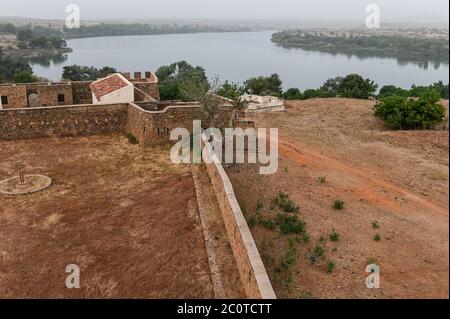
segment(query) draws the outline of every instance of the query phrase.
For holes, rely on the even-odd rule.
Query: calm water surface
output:
[[[441,80],[447,83],[449,76],[449,64],[435,65],[431,63],[427,66],[412,63],[404,64],[398,63],[396,59],[374,58],[361,58],[306,51],[299,49],[288,49],[277,46],[270,41],[272,31],[259,32],[206,34],[168,35],[113,37],[79,39],[67,41],[69,46],[74,49],[65,62],[44,66],[33,63],[33,68],[36,74],[56,81],[61,78],[63,66],[75,64],[99,67],[112,66],[121,71],[136,71],[155,70],[162,65],[166,65],[181,60],[185,60],[194,65],[199,65],[205,68],[209,76],[219,76],[221,80],[241,82],[253,76],[266,75],[277,73],[282,77],[284,88],[297,87],[302,89],[319,87],[327,78],[353,73],[357,73],[374,80],[380,85],[394,84],[408,89],[412,84],[425,85]]]

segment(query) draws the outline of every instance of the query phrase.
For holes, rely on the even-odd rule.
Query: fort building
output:
[[[56,106],[63,106],[87,104],[97,104],[98,100],[94,99],[91,86],[99,81],[69,81],[65,82],[43,82],[16,84],[0,84],[0,109],[26,108]],[[129,102],[138,101],[156,102],[160,100],[158,86],[158,80],[155,73],[146,71],[144,76],[139,72],[135,72],[133,79],[129,73],[118,74],[106,77],[106,82],[110,83],[112,79],[120,78],[122,81],[126,81],[128,86],[128,96],[134,95],[133,99]],[[104,102],[112,101],[109,95]]]

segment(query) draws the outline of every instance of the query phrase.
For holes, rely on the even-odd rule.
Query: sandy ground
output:
[[[168,159],[169,150],[165,148],[143,148],[129,144],[125,137],[117,136],[101,137],[52,139],[6,142],[0,142],[3,157],[0,166],[0,179],[6,178],[22,170],[26,173],[41,173],[53,178],[53,186],[39,193],[20,197],[0,196],[0,298],[209,298],[213,296],[210,272],[198,211],[190,167],[173,166]],[[65,286],[65,280],[68,275],[65,271],[67,264],[78,264],[81,270],[81,289],[68,290]]]
[[[299,244],[298,257],[290,279],[280,275],[278,260],[281,251],[285,249],[285,240],[275,231],[269,230],[259,224],[253,227],[252,231],[278,296],[284,298],[449,298],[449,265],[448,172],[449,156],[448,131],[395,132],[386,130],[381,122],[372,116],[372,101],[341,99],[316,100],[288,102],[287,113],[259,114],[252,117],[258,127],[278,127],[280,138],[280,166],[276,175],[260,176],[256,167],[248,164],[231,166],[227,169],[236,191],[239,202],[250,218],[255,214],[258,200],[260,213],[269,218],[273,213],[268,208],[271,199],[280,191],[285,191],[300,208],[300,216],[305,222],[310,241]],[[379,264],[381,271],[381,289],[367,289],[365,284],[367,264]],[[325,249],[325,257],[313,262],[309,257],[318,243]],[[346,203],[343,210],[334,210],[333,205],[338,198]],[[335,242],[328,238],[334,228],[339,235],[339,240]],[[331,260],[335,265],[334,270],[328,274],[326,265]],[[374,240],[379,233],[381,241]],[[376,220],[378,228],[371,226]],[[318,180],[325,176],[325,183]]]

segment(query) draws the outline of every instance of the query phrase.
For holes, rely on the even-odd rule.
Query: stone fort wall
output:
[[[90,105],[51,107],[0,110],[0,139],[5,140],[30,139],[35,138],[77,136],[115,133],[123,131],[127,118],[128,112],[128,104],[115,104],[111,105],[94,106]]]
[[[156,111],[148,111],[134,103],[124,104],[78,105],[66,106],[10,109],[0,110],[0,140],[14,140],[19,139],[42,138],[53,136],[57,137],[117,133],[130,133],[136,136],[141,145],[152,145],[170,142],[170,134],[172,130],[179,127],[188,129],[192,133],[192,120],[201,117],[199,111],[201,107],[198,103],[174,103]],[[231,113],[231,109],[225,109],[223,119],[227,119]]]
[[[237,265],[241,281],[243,285],[246,296],[250,299],[276,299],[276,295],[273,289],[261,258],[247,223],[235,195],[232,184],[227,174],[211,148],[204,148],[202,153],[208,175],[219,205],[221,213]],[[206,136],[202,134],[202,145],[208,145],[209,143]]]

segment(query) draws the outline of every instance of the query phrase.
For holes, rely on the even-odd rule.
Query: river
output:
[[[280,47],[270,41],[272,30],[262,32],[226,33],[213,33],[114,37],[92,38],[68,40],[68,46],[73,49],[65,61],[52,62],[48,65],[32,64],[35,74],[56,81],[61,78],[63,66],[76,64],[99,67],[112,66],[121,71],[138,71],[155,70],[162,65],[166,65],[181,60],[185,60],[194,65],[200,65],[206,69],[208,76],[218,76],[222,81],[227,80],[241,82],[251,77],[278,73],[283,81],[283,88],[297,87],[303,90],[307,88],[317,88],[328,78],[353,73],[357,73],[373,80],[381,86],[391,84],[406,88],[414,84],[425,85],[441,80],[447,83],[449,76],[449,64],[436,65],[432,63],[426,65],[414,63],[399,63],[396,59],[382,58],[360,58],[345,55],[306,51],[298,48],[288,49]]]

